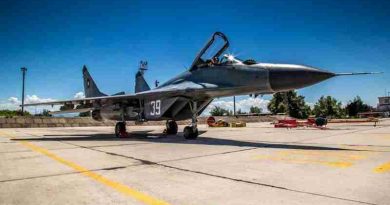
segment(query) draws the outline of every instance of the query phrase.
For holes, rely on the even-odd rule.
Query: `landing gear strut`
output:
[[[197,126],[197,102],[191,102],[190,105],[191,110],[192,114],[192,121],[190,126],[186,126],[183,131],[183,135],[185,139],[195,139],[197,138],[199,134]]]
[[[167,120],[166,124],[166,128],[165,133],[168,134],[173,134],[171,135],[177,134],[178,130],[178,126],[176,122],[177,121],[171,120]]]
[[[124,122],[117,122],[115,128],[115,133],[116,137],[123,137],[127,136],[126,127],[126,123]]]

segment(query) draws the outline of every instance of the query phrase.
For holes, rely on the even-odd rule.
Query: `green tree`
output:
[[[21,110],[11,110],[5,109],[7,110],[0,110],[0,116],[10,117],[17,116],[21,116],[22,114]],[[24,116],[31,116],[31,115],[28,111],[24,111]]]
[[[358,96],[353,99],[353,100],[348,103],[345,109],[346,109],[346,113],[347,113],[349,117],[356,117],[359,112],[365,112],[369,111],[373,109],[370,105],[365,104],[359,96]]]
[[[231,115],[232,111],[230,111],[226,109],[222,108],[218,106],[215,106],[212,110],[211,108],[210,115],[214,116],[218,116]]]
[[[274,114],[283,113],[287,113],[289,116],[302,119],[306,118],[310,115],[311,111],[310,106],[309,106],[305,103],[304,96],[298,95],[296,91],[287,91],[289,92],[278,93],[274,93],[273,97],[267,107],[270,112]]]
[[[280,93],[275,93],[272,98],[270,102],[267,107],[268,109],[272,114],[285,113],[287,112],[287,108],[285,100],[286,94],[284,93],[282,93],[278,92]]]
[[[262,113],[262,108],[255,106],[251,106],[250,109],[249,113],[255,114],[259,114]]]
[[[322,96],[317,102],[314,107],[313,112],[317,117],[322,116],[327,117],[340,118],[345,117],[345,111],[342,107],[342,104],[334,98],[330,96]]]

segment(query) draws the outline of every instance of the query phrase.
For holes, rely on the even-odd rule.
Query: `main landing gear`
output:
[[[177,134],[178,130],[178,126],[176,122],[177,121],[171,120],[167,120],[166,125],[165,133],[168,134],[173,134],[171,135]]]
[[[117,122],[115,128],[115,133],[116,137],[125,137],[127,136],[126,127],[126,123],[124,122]]]
[[[192,121],[190,126],[186,126],[183,131],[183,135],[185,139],[195,139],[197,138],[199,134],[197,126],[197,102],[191,102],[190,105],[191,110],[192,114]]]
[[[125,118],[126,108],[122,106],[121,111],[121,121],[117,122],[115,128],[115,133],[116,137],[120,138],[121,137],[127,137],[126,127],[126,123]]]

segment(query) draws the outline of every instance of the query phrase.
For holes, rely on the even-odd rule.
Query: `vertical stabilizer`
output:
[[[135,80],[135,93],[146,91],[150,90],[150,88],[146,81],[145,81],[144,77],[144,73],[147,69],[148,64],[147,61],[140,61],[140,64],[138,72],[136,73]]]
[[[85,97],[96,97],[105,96],[107,95],[101,92],[100,91],[96,85],[93,79],[89,73],[87,68],[84,64],[82,71],[83,72],[84,88]]]
[[[142,71],[138,71],[136,74],[135,91],[135,93],[146,91],[150,90],[150,87],[149,86],[145,80],[143,76],[143,72]]]

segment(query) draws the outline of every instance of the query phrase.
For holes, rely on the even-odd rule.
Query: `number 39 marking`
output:
[[[155,115],[160,115],[161,111],[161,100],[155,100],[157,101],[152,101],[150,102],[151,108],[151,110],[150,115],[154,116]]]

